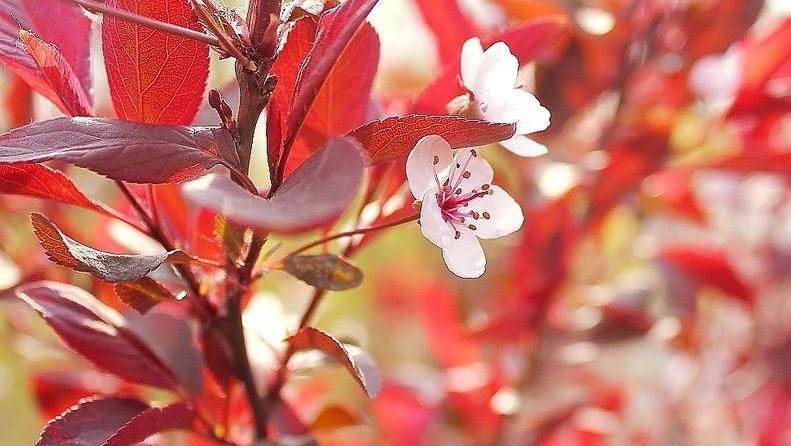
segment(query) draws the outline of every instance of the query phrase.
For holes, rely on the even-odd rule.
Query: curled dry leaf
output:
[[[381,386],[381,381],[377,366],[370,357],[360,349],[352,346],[346,346],[332,336],[312,327],[306,327],[301,329],[289,339],[290,344],[295,351],[314,349],[318,350],[339,362],[352,375],[368,396],[372,398],[377,395]]]
[[[143,340],[128,328],[127,320],[115,310],[102,303],[91,294],[75,286],[47,281],[27,284],[16,289],[16,294],[38,312],[68,346],[100,368],[129,382],[169,389],[181,389],[183,385],[172,370],[159,358]]]
[[[175,299],[175,297],[163,286],[149,277],[144,277],[130,282],[122,282],[114,284],[114,291],[119,299],[140,313],[144,314],[161,302]]]
[[[176,250],[153,255],[125,255],[108,253],[84,245],[70,238],[64,234],[51,222],[41,214],[33,213],[31,219],[35,234],[38,238],[47,255],[53,262],[76,271],[87,273],[107,282],[113,283],[122,282],[131,282],[144,277],[149,273],[166,262],[181,263],[187,263],[191,261],[190,257],[184,253]]]
[[[322,289],[334,291],[341,291],[351,289],[361,285],[363,278],[363,273],[355,266],[349,262],[333,254],[321,254],[319,255],[306,255],[290,256],[283,261],[282,269],[297,278],[312,286]]]

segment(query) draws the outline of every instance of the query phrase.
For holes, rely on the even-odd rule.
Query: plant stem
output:
[[[151,218],[129,189],[126,184],[120,181],[116,181],[115,183],[133,207],[140,218],[148,229],[150,235],[161,244],[164,249],[171,251],[175,249],[175,246],[163,232],[159,226],[153,222]],[[194,307],[201,317],[205,320],[210,319],[214,313],[213,308],[200,292],[198,282],[194,275],[187,265],[179,264],[171,264],[171,266],[187,285],[193,296]]]
[[[220,48],[221,44],[220,40],[216,37],[198,31],[150,18],[121,9],[108,6],[101,2],[93,0],[66,0],[81,6],[91,12],[98,13],[134,23],[147,27],[201,42],[208,45]]]
[[[259,67],[259,71],[250,72],[242,62],[238,60],[236,70],[240,93],[240,101],[237,116],[237,130],[235,138],[237,152],[243,173],[249,174],[251,155],[253,148],[253,141],[258,121],[270,98],[274,85],[267,79],[268,67]]]
[[[418,220],[419,218],[419,214],[415,214],[408,217],[392,222],[376,226],[343,232],[328,236],[302,246],[291,252],[286,257],[288,257],[299,254],[312,248],[321,245],[330,241],[346,237],[368,233],[387,228]]]
[[[234,354],[236,372],[242,381],[252,409],[257,439],[265,439],[267,435],[267,414],[262,404],[251,369],[246,343],[242,318],[242,294],[236,291],[228,296],[226,305],[227,313],[225,317],[227,330],[226,334]]]

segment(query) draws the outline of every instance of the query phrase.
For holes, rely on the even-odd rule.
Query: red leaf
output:
[[[561,55],[570,39],[571,33],[571,26],[567,19],[560,17],[535,19],[481,40],[485,47],[501,40],[506,43],[522,65],[535,61],[545,64],[551,64]],[[446,105],[453,99],[463,93],[457,84],[457,80],[460,75],[460,66],[461,46],[458,46],[455,58],[446,63],[442,72],[418,97],[412,107],[413,112],[436,114],[446,113]]]
[[[410,389],[386,383],[383,387],[381,393],[373,402],[373,411],[378,427],[389,441],[384,445],[415,445],[426,444],[425,440],[428,430],[436,416],[436,409],[427,405],[424,397]]]
[[[0,0],[0,54],[17,58],[17,62],[29,72],[36,70],[36,63],[16,46],[20,28],[33,31],[44,41],[56,46],[78,78],[84,92],[90,92],[92,88],[90,58],[90,42],[91,20],[86,16],[81,8],[71,3],[60,0]],[[25,78],[32,86],[35,79]]]
[[[125,303],[142,314],[146,313],[159,303],[169,300],[175,300],[175,297],[164,287],[149,277],[143,277],[131,282],[115,283],[114,290],[118,298]]]
[[[61,173],[51,169],[42,164],[18,164],[10,165],[0,164],[0,193],[19,195],[51,200],[66,204],[78,206],[102,213],[108,213],[102,206],[87,197],[65,176]]]
[[[102,25],[102,45],[113,104],[118,115],[122,119],[151,123],[172,124],[191,124],[202,101],[208,75],[208,48],[206,44],[111,17],[105,15]],[[164,0],[155,2],[139,0],[107,0],[106,5],[131,11],[144,16],[198,31],[202,30],[187,0]]]
[[[19,127],[28,124],[34,120],[33,100],[32,90],[30,86],[19,76],[9,72],[7,76],[7,88],[3,97],[3,107],[8,115],[7,120],[7,125],[11,128]]]
[[[285,150],[289,150],[303,124],[308,113],[328,76],[348,44],[372,9],[377,4],[378,0],[348,0],[321,15],[318,27],[315,44],[303,64],[295,87],[293,101],[288,115],[284,138],[285,144]]]
[[[75,401],[100,393],[97,389],[103,388],[104,391],[116,390],[116,386],[108,385],[108,380],[111,384],[113,379],[98,379],[94,376],[87,377],[84,371],[56,370],[33,372],[30,380],[32,390],[35,396],[41,415],[46,419],[55,417],[74,405]]]
[[[461,148],[485,145],[508,139],[515,134],[515,124],[501,124],[455,116],[441,116],[405,115],[372,122],[354,130],[348,134],[361,142],[371,159],[371,164],[378,164],[405,156],[421,138],[430,135],[438,135],[446,139],[453,148]]]
[[[293,337],[289,338],[290,344],[295,351],[310,349],[316,349],[328,355],[343,365],[359,384],[369,397],[373,398],[378,394],[381,384],[376,366],[368,356],[360,353],[353,354],[341,343],[330,335],[312,327],[301,328]]]
[[[48,86],[52,90],[49,94],[41,92],[52,100],[65,113],[72,116],[92,116],[93,112],[89,93],[84,90],[79,80],[61,52],[56,46],[46,42],[26,31],[20,31],[20,39],[24,43],[26,50],[38,66]]]
[[[194,128],[178,126],[153,125],[106,119],[74,118],[59,118],[25,126],[0,136],[0,164],[35,163],[56,160],[73,164],[117,180],[139,183],[179,182],[192,177],[217,164],[224,164],[232,169],[233,165],[225,161],[220,156],[233,150],[233,140],[225,130],[217,128]]]
[[[76,271],[88,273],[104,281],[112,283],[134,281],[143,277],[166,262],[188,263],[191,258],[181,251],[174,251],[153,255],[122,255],[103,252],[82,244],[65,235],[42,214],[32,213],[31,218],[35,234],[40,241],[49,259],[58,264]]]
[[[466,40],[478,34],[476,27],[472,21],[463,13],[458,4],[457,0],[417,0],[416,3],[424,20],[435,36],[435,40],[438,47],[440,59],[442,63],[452,62],[458,59],[460,49]]]
[[[217,175],[209,175],[186,184],[184,190],[188,199],[201,206],[227,216],[228,220],[264,231],[287,233],[297,233],[316,228],[331,222],[343,213],[355,195],[361,180],[363,171],[363,162],[356,144],[348,138],[338,138],[330,141],[325,148],[308,159],[288,178],[271,198],[267,199],[247,192],[227,178]]]
[[[70,285],[53,282],[36,282],[21,286],[16,291],[18,296],[36,310],[56,332],[66,344],[101,369],[134,383],[172,389],[181,387],[180,383],[173,373],[152,351],[140,338],[129,330],[125,319],[117,312],[99,301],[86,291]]]
[[[85,399],[48,423],[35,446],[100,446],[111,436],[135,417],[149,409],[147,405],[135,399],[114,398],[90,399]]]
[[[150,408],[138,414],[131,419],[104,442],[100,446],[129,446],[136,445],[152,435],[161,432],[173,430],[193,430],[197,414],[194,408],[187,403],[181,402],[162,408]]]
[[[704,167],[725,170],[729,170],[741,173],[764,172],[779,174],[791,179],[791,152],[767,153],[762,152],[760,153],[743,153],[711,164]]]
[[[301,66],[310,53],[316,35],[318,23],[313,17],[308,16],[298,20],[288,34],[286,42],[271,70],[272,74],[277,76],[278,81],[267,110],[267,152],[271,178],[275,178],[277,166],[280,160],[287,116],[293,97]]]
[[[742,79],[737,96],[729,112],[732,115],[740,113],[755,113],[757,108],[764,102],[771,103],[773,98],[765,92],[766,83],[773,79],[789,60],[791,53],[788,42],[791,37],[791,19],[787,19],[770,33],[764,37],[746,43],[743,49],[744,58]]]
[[[754,293],[751,287],[742,280],[734,269],[725,252],[715,248],[699,246],[680,246],[663,249],[659,255],[659,259],[672,265],[700,285],[710,286],[750,304],[754,301]]]
[[[369,103],[371,90],[379,61],[379,38],[372,26],[365,23],[350,42],[329,74],[325,83],[316,97],[304,125],[299,134],[298,139],[290,153],[285,173],[286,177],[308,157],[333,137],[344,135],[364,123]]]

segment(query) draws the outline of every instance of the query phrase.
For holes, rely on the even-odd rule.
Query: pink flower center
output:
[[[468,169],[471,159],[478,156],[476,150],[471,150],[469,156],[463,166],[456,161],[453,165],[447,179],[441,184],[436,166],[439,162],[439,158],[435,156],[433,161],[435,178],[438,190],[435,195],[440,208],[443,220],[449,225],[454,232],[456,240],[462,236],[458,225],[464,226],[473,231],[478,230],[473,221],[481,219],[491,219],[491,214],[487,211],[478,212],[469,209],[470,203],[477,199],[493,193],[490,184],[484,184],[465,193],[460,186],[462,181],[470,178],[472,174]]]

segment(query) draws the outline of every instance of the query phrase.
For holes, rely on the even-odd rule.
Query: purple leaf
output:
[[[102,303],[88,292],[68,284],[44,281],[26,284],[16,289],[18,296],[36,310],[55,331],[67,345],[98,367],[123,379],[134,383],[178,390],[182,385],[171,370],[162,362],[144,342],[127,327],[127,322],[118,312]]]
[[[381,386],[378,370],[372,359],[358,348],[349,349],[336,339],[330,335],[312,327],[306,327],[301,329],[293,336],[289,340],[295,351],[310,349],[316,349],[333,358],[346,368],[371,399],[377,395]]]
[[[125,282],[131,282],[143,277],[166,262],[188,263],[191,259],[184,253],[176,250],[153,255],[123,255],[104,252],[79,243],[65,235],[43,215],[36,213],[32,213],[31,218],[35,234],[40,241],[49,259],[58,264],[76,271],[88,273],[104,281],[112,283]]]
[[[155,183],[178,182],[190,178],[219,163],[233,168],[232,164],[225,162],[222,155],[234,150],[232,138],[225,130],[218,128],[196,128],[168,125],[155,125],[108,119],[78,118],[60,118],[24,126],[0,136],[0,164],[33,163],[56,160],[76,165],[117,180],[139,183]]]
[[[293,172],[271,198],[267,199],[249,193],[225,177],[217,175],[209,175],[185,184],[184,191],[188,199],[198,205],[224,215],[232,222],[261,230],[285,233],[297,233],[316,228],[331,222],[342,214],[354,197],[361,180],[363,171],[363,160],[355,142],[347,138],[337,138],[332,140],[321,150],[312,156]]]
[[[101,445],[116,432],[137,416],[149,409],[147,405],[135,399],[110,397],[98,399],[85,399],[50,421],[44,429],[39,440],[36,442],[36,446],[96,446]]]
[[[181,402],[162,408],[151,408],[137,415],[106,440],[101,446],[131,446],[136,445],[152,435],[161,432],[172,430],[193,430],[197,414],[194,408],[187,403]]]

